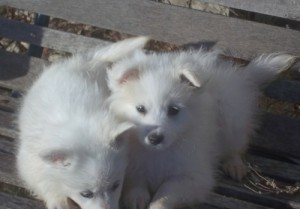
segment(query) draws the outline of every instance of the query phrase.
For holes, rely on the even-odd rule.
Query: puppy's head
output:
[[[182,56],[179,54],[157,54],[146,55],[139,52],[133,57],[116,64],[108,73],[108,84],[113,93],[109,100],[111,110],[122,119],[131,121],[139,125],[140,137],[143,143],[156,149],[163,149],[168,147],[180,138],[191,120],[194,107],[192,98],[200,94],[205,80],[198,77],[193,70],[194,66],[189,64],[189,60],[188,56]]]
[[[112,119],[107,119],[100,128],[96,122],[88,123],[89,128],[78,127],[69,129],[60,134],[61,140],[69,141],[70,143],[63,142],[46,150],[40,155],[47,168],[43,171],[45,178],[49,178],[53,184],[49,183],[49,187],[54,185],[57,189],[58,194],[62,195],[64,200],[70,199],[82,209],[119,209],[118,205],[127,163],[127,142],[133,132],[133,128],[131,124],[126,123],[118,124]]]

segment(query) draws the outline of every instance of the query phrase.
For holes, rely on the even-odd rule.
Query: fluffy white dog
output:
[[[291,56],[282,54],[274,54],[257,58],[245,67],[238,66],[221,58],[218,51],[194,51],[146,55],[138,49],[134,55],[117,63],[108,73],[108,81],[112,94],[110,98],[110,109],[122,120],[129,120],[141,126],[140,138],[143,143],[131,143],[130,161],[124,186],[123,199],[124,204],[130,209],[144,209],[150,202],[150,209],[170,209],[188,205],[203,201],[206,196],[213,187],[216,163],[222,157],[225,169],[232,177],[241,178],[245,172],[240,154],[246,149],[249,138],[253,133],[257,124],[256,117],[256,103],[260,87],[273,79],[275,75],[289,67],[295,59]]]
[[[104,103],[109,93],[105,80],[107,66],[123,57],[130,55],[135,49],[143,47],[148,38],[140,37],[119,42],[103,48],[99,48],[85,54],[76,55],[69,59],[55,63],[46,68],[30,89],[24,98],[19,115],[19,143],[17,157],[17,167],[19,174],[25,185],[29,189],[38,197],[45,201],[48,209],[63,209],[68,208],[68,203],[69,198],[82,209],[117,209],[127,163],[127,139],[132,131],[130,123],[119,123],[109,113]]]

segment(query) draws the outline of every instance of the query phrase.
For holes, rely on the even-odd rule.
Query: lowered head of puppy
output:
[[[135,50],[142,47],[146,42],[148,38],[141,37],[122,41],[103,48],[98,48],[85,54],[79,54],[46,67],[24,97],[20,110],[18,119],[19,131],[20,129],[17,157],[17,169],[20,177],[24,182],[25,186],[46,203],[47,209],[63,209],[68,208],[69,199],[81,209],[118,209],[118,203],[127,164],[127,141],[134,132],[133,123],[119,123],[109,112],[104,104],[109,92],[105,81],[106,67],[120,59],[129,55]]]

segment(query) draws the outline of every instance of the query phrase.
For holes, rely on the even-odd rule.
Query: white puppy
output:
[[[137,48],[142,48],[148,38],[141,37],[122,41],[104,48],[92,50],[86,54],[79,54],[60,62],[55,63],[46,68],[27,93],[22,104],[18,119],[20,132],[17,159],[17,167],[19,174],[25,185],[29,189],[38,197],[45,201],[48,209],[63,209],[68,208],[68,198],[82,209],[118,209],[118,203],[127,164],[127,150],[126,141],[130,134],[132,125],[128,123],[119,124],[109,113],[104,103],[109,93],[105,80],[107,66],[121,58],[129,55]]]
[[[145,55],[142,51],[137,51],[134,56],[117,63],[108,73],[109,86],[112,91],[110,99],[110,108],[120,119],[131,121],[141,126],[141,137],[142,143],[131,144],[130,161],[125,181],[123,199],[125,206],[131,209],[144,209],[150,201],[150,209],[169,209],[203,201],[207,194],[213,187],[214,183],[215,165],[220,155],[225,161],[224,166],[233,177],[240,178],[243,174],[243,166],[240,155],[246,148],[248,140],[256,125],[256,100],[259,93],[259,86],[273,79],[275,75],[288,67],[293,61],[293,57],[288,55],[277,55],[263,56],[253,61],[244,69],[220,58],[218,51],[206,52],[201,50],[186,52]]]

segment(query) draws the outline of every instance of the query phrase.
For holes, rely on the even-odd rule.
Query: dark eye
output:
[[[110,189],[112,191],[114,191],[119,187],[120,183],[121,182],[118,181],[114,182],[114,183]]]
[[[168,114],[167,112],[168,116],[174,116],[178,114],[180,110],[180,108],[176,106],[169,106],[168,109]]]
[[[80,195],[85,198],[93,198],[94,195],[92,191],[88,190],[81,192]]]
[[[139,105],[137,106],[136,107],[137,111],[142,114],[146,114],[146,109],[143,105]]]

